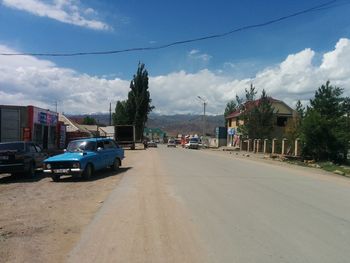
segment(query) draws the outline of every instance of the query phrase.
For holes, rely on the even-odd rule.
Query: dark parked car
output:
[[[21,141],[17,142],[12,142],[0,143],[0,173],[8,173],[13,174],[24,173],[32,177],[35,175],[35,170],[38,168],[42,168],[43,162],[48,156],[46,153],[42,152],[41,147],[36,144],[32,142],[26,142]]]
[[[53,181],[59,181],[61,175],[70,175],[84,178],[85,179],[89,179],[95,171],[110,167],[112,170],[117,171],[121,165],[124,157],[124,151],[114,140],[106,138],[86,138],[88,139],[83,139],[71,141],[68,145],[65,153],[48,158],[44,162],[44,172],[51,176]]]

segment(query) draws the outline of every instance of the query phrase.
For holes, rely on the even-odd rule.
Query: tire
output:
[[[117,157],[114,161],[112,166],[111,167],[113,171],[118,171],[120,166],[120,161]]]
[[[60,175],[56,174],[52,174],[54,175],[51,175],[52,181],[57,182],[60,180]]]
[[[87,164],[83,173],[82,176],[84,180],[89,180],[91,177],[93,173],[93,168],[91,164]]]

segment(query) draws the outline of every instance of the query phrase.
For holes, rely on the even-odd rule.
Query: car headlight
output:
[[[46,164],[46,168],[49,169],[51,169],[51,165],[50,164]]]
[[[72,164],[72,168],[80,168],[80,164],[81,163],[77,162]]]

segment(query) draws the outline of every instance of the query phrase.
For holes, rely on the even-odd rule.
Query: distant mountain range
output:
[[[177,134],[203,134],[203,115],[150,115],[147,123],[147,127],[156,127],[160,128],[165,131],[170,135],[174,136]],[[218,115],[214,116],[206,116],[205,134],[210,135],[215,135],[215,128],[219,126],[224,126],[225,124],[223,115]]]
[[[202,134],[203,130],[203,115],[193,115],[189,114],[175,115],[166,115],[150,114],[146,127],[153,128],[159,128],[166,132],[169,136],[174,136],[178,134]],[[217,115],[213,116],[211,115],[206,117],[205,131],[207,135],[215,135],[215,128],[221,126],[225,126],[224,115]],[[94,118],[99,124],[104,125],[109,125],[109,114],[94,114],[90,115],[74,115],[69,117],[78,122],[82,121],[84,117],[88,116]]]

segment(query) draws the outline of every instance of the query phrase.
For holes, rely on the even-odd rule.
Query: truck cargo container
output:
[[[130,149],[134,150],[135,148],[136,139],[135,130],[135,126],[133,125],[116,125],[115,128],[115,139],[119,145],[125,148],[126,147],[130,147]]]

